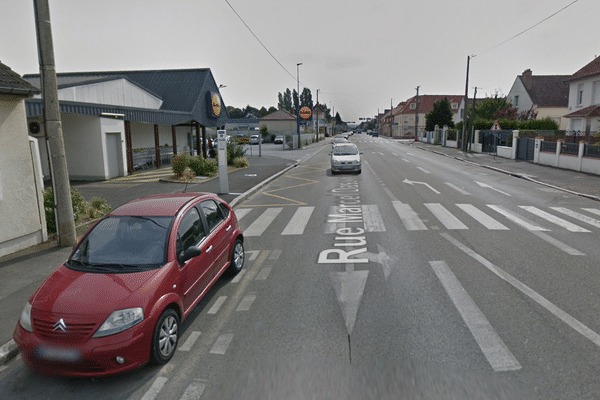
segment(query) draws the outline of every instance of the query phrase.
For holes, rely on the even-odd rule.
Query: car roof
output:
[[[207,193],[190,192],[188,193],[177,193],[154,195],[133,200],[113,210],[109,215],[114,216],[124,216],[128,215],[145,216],[175,216],[182,207],[189,202],[195,199],[203,197],[210,198],[216,198],[215,194]]]

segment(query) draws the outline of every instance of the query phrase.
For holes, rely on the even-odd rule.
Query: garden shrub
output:
[[[54,204],[54,199],[53,188],[49,187],[43,194],[43,202],[45,211],[47,228],[48,232],[53,233],[57,231]],[[83,196],[77,189],[70,187],[71,196],[74,218],[75,223],[79,222],[82,214],[86,214],[86,202]]]

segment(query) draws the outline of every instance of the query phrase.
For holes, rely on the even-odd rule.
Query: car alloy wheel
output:
[[[234,243],[231,257],[230,270],[231,274],[236,274],[241,271],[244,263],[245,255],[244,247],[242,241],[238,238]]]
[[[152,345],[152,361],[157,364],[165,364],[171,359],[177,346],[179,335],[179,315],[172,309],[166,309],[162,314],[157,323],[154,334]]]

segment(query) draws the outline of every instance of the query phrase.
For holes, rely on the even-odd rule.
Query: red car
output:
[[[79,242],[66,262],[47,278],[30,298],[22,313],[13,336],[21,351],[23,361],[34,370],[55,375],[87,377],[117,374],[137,367],[149,361],[158,364],[168,363],[178,344],[180,325],[211,287],[226,270],[233,275],[242,269],[244,261],[243,235],[232,208],[216,195],[204,193],[180,193],[152,196],[132,201],[116,209],[94,225]]]

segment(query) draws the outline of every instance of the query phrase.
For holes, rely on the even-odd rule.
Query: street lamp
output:
[[[299,66],[303,64],[301,63],[297,63],[297,95],[298,97],[296,105],[296,118],[297,130],[298,144],[298,148],[302,147],[301,146],[300,132],[299,119],[299,107],[300,103],[299,82]]]

